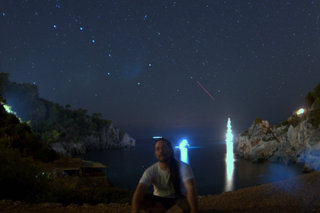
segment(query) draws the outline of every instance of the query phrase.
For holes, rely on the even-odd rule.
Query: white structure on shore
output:
[[[233,181],[234,165],[234,161],[233,142],[233,138],[231,126],[231,122],[230,118],[228,118],[227,127],[226,140],[225,138],[226,146],[226,155],[225,159],[226,165],[225,186],[224,192],[225,191],[232,191],[233,189]]]

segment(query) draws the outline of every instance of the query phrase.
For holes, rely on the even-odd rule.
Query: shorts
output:
[[[172,206],[176,205],[184,211],[182,212],[189,212],[190,210],[189,204],[188,203],[186,197],[176,198],[169,198],[157,196],[150,194],[145,194],[144,199],[142,204],[142,208],[145,209],[150,209],[157,203],[161,203],[162,205],[167,210],[171,208]]]

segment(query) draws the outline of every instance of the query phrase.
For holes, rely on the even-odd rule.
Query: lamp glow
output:
[[[301,108],[295,112],[297,113],[295,114],[299,115],[303,114],[305,111],[305,109]]]

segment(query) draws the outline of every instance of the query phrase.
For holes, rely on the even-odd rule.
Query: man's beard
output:
[[[166,157],[164,158],[158,158],[158,162],[159,161],[163,163],[168,163],[169,162],[171,158],[170,157]]]

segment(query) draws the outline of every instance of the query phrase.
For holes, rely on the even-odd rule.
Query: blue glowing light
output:
[[[6,16],[6,13],[4,12],[3,11],[2,16]]]
[[[83,31],[83,27],[80,27],[80,31]]]
[[[225,191],[232,191],[233,189],[233,178],[234,168],[234,164],[235,158],[234,160],[233,143],[233,136],[232,131],[231,120],[229,117],[227,123],[227,127],[226,140],[225,138],[226,144],[226,155],[225,159],[226,165],[226,180]]]
[[[56,29],[57,27],[57,25],[53,25],[53,28]]]
[[[162,138],[162,136],[153,136],[153,139],[158,139]]]
[[[141,86],[141,82],[137,82],[137,85],[140,86]]]
[[[95,40],[93,38],[92,41],[93,45],[95,42]]]
[[[180,149],[180,159],[182,162],[189,163],[188,154],[189,143],[188,143],[187,139],[183,139],[179,144],[178,148]]]

